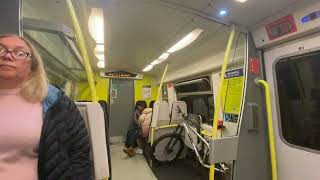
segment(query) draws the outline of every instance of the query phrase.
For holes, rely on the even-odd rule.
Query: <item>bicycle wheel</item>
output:
[[[166,134],[161,136],[155,140],[152,146],[152,159],[155,163],[160,164],[164,164],[172,162],[178,159],[182,152],[184,147],[184,142],[182,138],[178,134],[174,133],[169,133],[171,134]]]

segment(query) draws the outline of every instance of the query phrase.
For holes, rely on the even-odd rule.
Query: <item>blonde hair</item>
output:
[[[15,37],[20,39],[24,41],[29,47],[31,51],[31,72],[30,72],[28,80],[25,81],[22,86],[20,92],[21,95],[26,101],[34,103],[36,102],[40,102],[44,100],[48,93],[48,82],[46,74],[43,63],[43,61],[38,52],[32,44],[27,40],[17,35],[13,34],[8,34],[4,35],[0,35],[0,40],[1,38],[10,37]]]

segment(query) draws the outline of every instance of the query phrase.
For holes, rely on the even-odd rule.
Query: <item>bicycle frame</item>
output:
[[[179,124],[175,131],[175,133],[181,136],[183,129],[187,135],[190,141],[194,150],[198,160],[202,166],[206,168],[210,168],[210,165],[204,163],[205,158],[209,155],[209,153],[210,147],[208,142],[195,130],[194,129],[192,125],[187,122],[189,121],[185,121],[185,122]],[[190,129],[193,133],[197,134],[196,135],[207,148],[206,153],[205,151],[203,157],[201,157],[196,145],[194,142],[192,137],[191,136]],[[216,168],[214,169],[219,172],[224,173],[224,171],[220,169]],[[170,148],[168,148],[172,141],[172,138],[167,145],[166,148],[168,149]],[[172,143],[175,144],[176,142]],[[200,115],[199,117],[201,118]]]
[[[204,163],[204,159],[208,156],[209,149],[209,143],[195,130],[194,129],[191,125],[185,122],[184,122],[180,124],[184,129],[186,133],[188,136],[189,140],[191,143],[197,157],[202,166],[207,167],[205,168],[210,168],[210,166]],[[204,157],[201,157],[197,148],[197,147],[194,142],[192,137],[191,136],[190,130],[194,133],[195,133],[198,138],[200,138],[201,142],[207,147],[207,149],[203,156]]]

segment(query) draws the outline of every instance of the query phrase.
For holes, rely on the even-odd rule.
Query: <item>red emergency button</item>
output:
[[[260,66],[259,59],[257,58],[251,58],[249,61],[249,72],[252,74],[259,74],[260,70]]]
[[[223,120],[218,120],[218,128],[223,128]]]

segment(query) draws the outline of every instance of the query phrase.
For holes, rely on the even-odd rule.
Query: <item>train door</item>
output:
[[[110,112],[110,139],[111,143],[115,143],[123,141],[127,131],[132,121],[134,105],[134,80],[115,79],[111,79],[110,82],[109,92]]]
[[[271,88],[271,96],[273,112],[274,127],[278,173],[279,180],[298,180],[303,179],[314,180],[319,179],[320,145],[320,51],[320,34],[315,34],[271,48],[264,50],[266,78]]]

